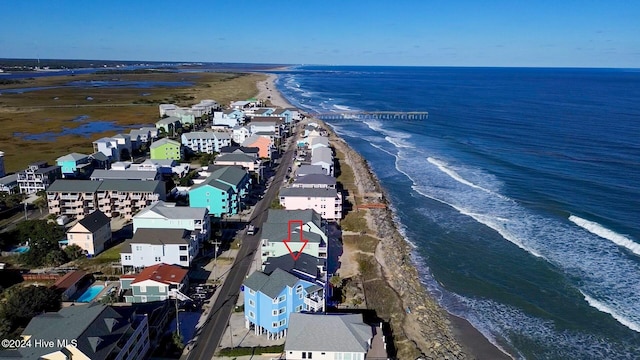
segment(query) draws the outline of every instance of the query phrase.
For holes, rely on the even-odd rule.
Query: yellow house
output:
[[[105,245],[111,241],[112,237],[110,218],[106,216],[102,211],[96,210],[85,217],[67,231],[67,245],[71,245],[75,244],[84,250],[88,256],[94,256],[105,250]]]

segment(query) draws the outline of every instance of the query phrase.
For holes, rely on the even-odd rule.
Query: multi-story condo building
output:
[[[319,213],[323,219],[334,221],[339,221],[342,217],[342,195],[336,189],[326,188],[295,188],[281,188],[279,196],[280,205],[289,210],[295,210],[312,209]]]
[[[62,177],[61,169],[58,165],[49,166],[47,162],[41,161],[29,165],[28,168],[18,174],[18,183],[21,193],[28,194],[34,194],[40,191],[46,190],[55,180]]]
[[[73,217],[82,217],[97,209],[101,210],[108,217],[123,217],[129,221],[137,212],[155,202],[166,198],[166,191],[164,181],[112,180],[97,181],[83,180],[73,180],[59,179],[47,191],[47,198],[50,213],[56,215],[67,215]]]
[[[211,154],[215,152],[220,152],[220,148],[231,145],[231,138],[229,134],[225,132],[191,132],[189,133],[184,133],[181,137],[182,145],[189,149],[195,153],[207,153]]]

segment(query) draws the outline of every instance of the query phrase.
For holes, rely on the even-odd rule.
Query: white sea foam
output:
[[[449,167],[448,164],[440,160],[436,159],[432,157],[427,157],[427,161],[432,164],[455,180],[465,185],[481,190],[490,194],[495,195],[504,199],[507,199],[502,195],[494,192],[481,186],[475,184],[465,179],[461,176],[454,170]]]
[[[635,242],[621,234],[619,234],[597,223],[579,217],[571,214],[568,219],[575,224],[591,233],[603,238],[611,241],[614,243],[631,251],[636,255],[640,255],[640,244]]]
[[[493,190],[500,187],[499,181],[488,174],[484,176],[481,170],[460,165],[455,168],[455,175],[436,166],[424,167],[425,155],[435,159],[435,154],[424,154],[424,149],[411,149],[399,148],[396,164],[396,168],[413,182],[413,189],[421,195],[450,206],[457,211],[494,230],[503,238],[519,247],[532,255],[550,262],[573,278],[580,279],[580,288],[592,294],[603,294],[599,301],[619,315],[619,319],[627,319],[635,324],[640,323],[640,302],[635,301],[640,284],[640,265],[622,254],[613,242],[604,242],[594,234],[579,231],[573,226],[561,220],[542,215],[527,209],[515,201]],[[470,181],[467,174],[472,174],[475,180]]]
[[[339,110],[344,111],[352,111],[352,109],[348,106],[334,104],[333,107],[334,107]]]
[[[640,326],[638,323],[634,322],[626,317],[621,315],[609,306],[591,297],[580,290],[580,291],[589,305],[597,309],[602,312],[609,314],[615,319],[619,322],[633,331],[640,332]]]

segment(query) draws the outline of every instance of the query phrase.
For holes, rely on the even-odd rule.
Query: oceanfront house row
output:
[[[42,346],[24,346],[14,350],[6,350],[0,351],[0,359],[80,359],[103,360],[134,360],[147,358],[150,348],[149,323],[147,315],[143,313],[137,313],[134,308],[121,306],[113,307],[97,303],[93,303],[86,305],[76,305],[62,308],[58,312],[46,313],[35,316],[24,329],[21,336],[25,340],[31,339],[33,345],[37,339]]]
[[[264,264],[269,257],[277,257],[289,254],[296,251],[307,254],[317,258],[327,259],[328,255],[328,237],[327,224],[322,219],[318,212],[311,209],[303,210],[284,210],[268,209],[267,220],[263,223],[260,238],[261,262]],[[303,240],[307,240],[306,245]]]
[[[75,180],[59,179],[47,189],[47,197],[49,213],[55,215],[66,215],[72,218],[81,218],[98,209],[108,217],[123,217],[129,221],[138,212],[156,201],[166,199],[166,191],[164,181],[112,180],[97,181],[83,180]]]
[[[161,263],[144,268],[139,274],[127,274],[120,277],[120,291],[126,303],[142,303],[160,301],[164,301],[168,299],[183,299],[187,297],[182,293],[188,285],[188,270],[179,266]]]
[[[193,260],[198,254],[200,250],[200,244],[198,240],[198,231],[193,231],[181,229],[154,229],[138,228],[132,239],[129,239],[124,242],[121,249],[121,263],[124,273],[132,270],[136,270],[161,263],[172,264],[188,268]]]
[[[200,244],[209,239],[210,233],[210,218],[208,209],[204,207],[195,207],[177,206],[173,203],[167,203],[163,201],[159,201],[142,210],[133,217],[133,230],[134,234],[139,228],[156,229],[183,229],[196,232]]]
[[[248,193],[251,182],[251,178],[246,170],[237,166],[209,166],[208,170],[211,174],[202,182],[189,188],[189,207],[207,208],[209,212],[212,216],[220,217],[224,214],[237,214],[241,209],[243,199]]]
[[[290,317],[288,336],[285,341],[284,352],[287,360],[332,360],[336,359],[345,360],[388,359],[386,347],[386,340],[382,333],[382,326],[372,326],[364,323],[362,314],[323,314],[293,313]]]
[[[183,133],[181,136],[182,145],[194,153],[204,153],[213,154],[214,152],[219,153],[221,148],[227,146],[231,146],[231,136],[226,132],[192,132],[188,133]]]
[[[66,246],[76,245],[83,249],[84,253],[88,256],[92,257],[100,253],[106,249],[106,245],[112,242],[111,219],[99,210],[95,210],[81,219],[66,232]]]
[[[149,147],[150,151],[150,158],[153,160],[175,160],[180,161],[183,157],[183,148],[180,142],[166,138],[162,138],[162,139],[154,141]]]
[[[328,188],[313,188],[292,187],[288,188],[281,188],[279,196],[279,202],[286,210],[293,210],[312,209],[319,213],[323,219],[331,221],[339,221],[342,217],[342,207],[343,203],[342,196],[336,189]]]
[[[44,191],[57,179],[61,179],[62,175],[60,166],[55,165],[51,166],[45,161],[40,161],[29,165],[24,171],[18,173],[17,181],[21,193],[26,194],[34,194],[40,191]]]
[[[324,302],[323,288],[317,285],[299,278],[281,269],[276,269],[269,275],[257,270],[244,280],[243,285],[245,328],[254,330],[255,335],[266,334],[268,339],[279,339],[286,336],[289,325],[289,318],[291,314],[306,311],[310,312],[317,311],[324,311],[325,307]]]

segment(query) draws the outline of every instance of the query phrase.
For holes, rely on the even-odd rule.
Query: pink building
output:
[[[331,221],[339,221],[342,216],[342,196],[336,189],[330,188],[283,188],[280,192],[280,204],[288,210],[295,210],[312,209],[319,213],[323,219]]]

